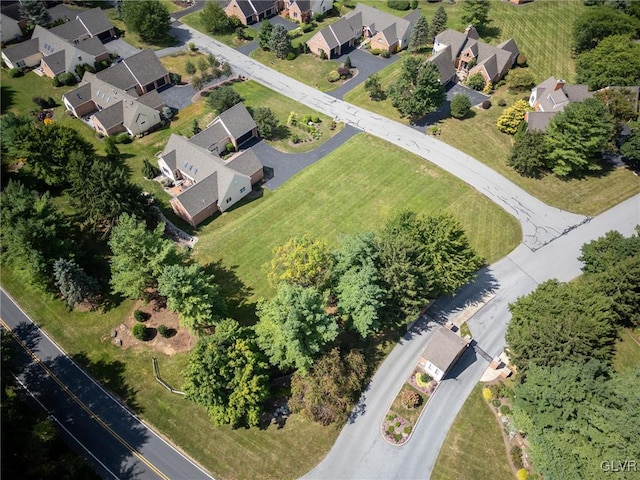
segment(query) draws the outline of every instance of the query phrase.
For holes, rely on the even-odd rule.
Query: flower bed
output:
[[[410,377],[408,381],[415,389],[429,396],[431,396],[435,390],[438,384],[437,381],[429,377],[429,380],[425,386],[417,377],[424,374],[423,370],[419,368],[416,368]]]
[[[392,444],[401,445],[407,442],[415,425],[430,396],[416,388],[407,381],[400,390],[394,401],[384,417],[381,427],[384,438]]]

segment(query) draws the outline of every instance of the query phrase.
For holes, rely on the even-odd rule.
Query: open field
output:
[[[494,480],[513,480],[513,475],[508,460],[507,455],[499,425],[489,407],[484,400],[481,393],[482,384],[478,384],[471,393],[457,416],[449,432],[441,449],[431,477],[432,480],[460,480],[490,478]]]
[[[490,263],[504,256],[520,242],[520,228],[515,219],[477,192],[455,178],[421,159],[377,138],[362,134],[353,138],[321,161],[307,168],[274,192],[266,192],[262,199],[235,208],[203,226],[199,234],[200,240],[195,247],[196,258],[204,264],[221,260],[251,290],[250,301],[260,297],[268,297],[273,293],[261,269],[262,265],[270,259],[272,249],[296,235],[308,234],[312,237],[327,239],[331,245],[336,245],[339,235],[379,229],[394,210],[406,207],[422,214],[450,213],[457,217],[467,232],[474,248]]]
[[[620,338],[616,340],[615,349],[615,353],[613,361],[614,370],[619,373],[623,373],[629,370],[631,370],[640,366],[640,344],[636,343],[633,339],[634,336],[639,343],[640,341],[640,329],[630,330],[625,329],[620,331]]]

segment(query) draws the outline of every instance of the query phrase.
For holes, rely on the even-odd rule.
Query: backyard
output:
[[[248,27],[243,29],[244,40],[239,40],[235,31],[222,34],[216,34],[215,38],[226,45],[232,47],[236,47],[244,45],[250,42],[256,35],[256,31],[253,29]],[[198,11],[184,16],[179,20],[183,23],[205,34],[208,34],[205,29],[202,22],[200,13],[202,11]]]

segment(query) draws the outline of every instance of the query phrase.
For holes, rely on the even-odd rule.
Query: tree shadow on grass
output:
[[[11,88],[7,86],[0,86],[0,113],[3,114],[7,113],[10,108],[14,105],[14,99],[16,92]]]
[[[226,266],[220,259],[205,266],[206,273],[214,276],[215,281],[220,287],[220,291],[226,302],[229,316],[235,319],[242,325],[254,325],[258,320],[256,313],[256,303],[246,301],[253,293],[253,289],[245,284],[237,275],[237,266]]]

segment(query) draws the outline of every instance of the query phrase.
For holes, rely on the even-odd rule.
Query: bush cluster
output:
[[[416,384],[421,387],[424,388],[428,387],[431,380],[431,378],[428,374],[424,373],[419,373],[421,374],[416,374]]]
[[[511,459],[515,468],[519,469],[523,468],[522,451],[520,447],[516,445],[515,445],[511,447],[510,454]]]
[[[130,135],[126,132],[121,132],[114,136],[113,139],[116,144],[126,144],[131,143],[132,139]]]
[[[62,85],[68,86],[72,86],[76,84],[77,80],[74,74],[69,72],[64,73],[60,74],[53,78],[53,83],[54,87],[58,87]]]
[[[148,331],[146,327],[141,323],[136,323],[132,329],[132,333],[134,337],[135,338],[142,341],[146,341],[148,337]]]
[[[406,408],[415,408],[420,405],[421,398],[418,393],[411,390],[404,390],[401,394],[400,398],[401,404]]]
[[[329,72],[326,77],[327,81],[331,82],[332,83],[337,81],[340,80],[340,75],[337,70],[333,70]]]
[[[135,320],[139,322],[143,322],[147,320],[147,314],[141,310],[137,309],[136,308],[133,315]]]
[[[307,33],[314,29],[314,24],[310,23],[306,23],[308,24],[301,24],[300,27],[303,33]]]
[[[170,329],[166,326],[163,324],[162,324],[157,327],[157,329],[158,333],[164,338],[168,338],[170,334]]]
[[[15,67],[8,70],[8,74],[11,78],[15,78],[20,77],[24,75],[24,72],[20,69]]]
[[[391,8],[392,9],[404,11],[409,10],[411,6],[411,2],[408,0],[388,0],[387,3],[387,7]]]

